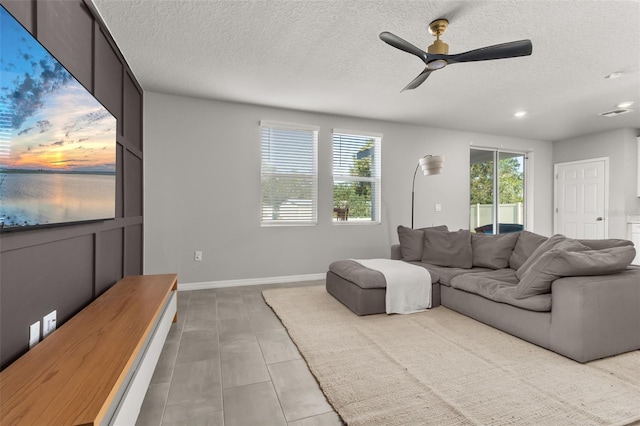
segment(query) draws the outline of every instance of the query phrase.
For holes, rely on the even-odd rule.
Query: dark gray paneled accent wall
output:
[[[142,99],[139,94],[138,87],[132,75],[127,71],[124,80],[124,102],[123,107],[124,117],[123,121],[124,129],[124,136],[127,141],[131,149],[135,149],[142,150]]]
[[[93,30],[94,20],[87,8],[79,6],[81,0],[73,1],[39,1],[35,2],[36,18],[35,33],[38,39],[81,83],[91,91],[93,88]]]
[[[98,234],[96,245],[97,257],[100,261],[96,265],[96,283],[95,290],[96,294],[101,294],[121,278],[123,268],[124,232],[124,228],[116,228],[109,231],[105,231]]]
[[[0,0],[3,5],[89,90],[105,105],[118,120],[116,219],[96,223],[0,234],[0,370],[4,368],[28,350],[29,326],[56,308],[59,326],[126,275],[142,274],[143,252],[143,221],[142,90],[107,30],[82,0]]]
[[[129,226],[124,229],[125,236],[124,241],[124,275],[132,275],[139,274],[139,266],[142,262],[143,250],[143,228],[141,223],[136,225]]]
[[[118,120],[118,133],[122,135],[122,110],[123,90],[113,90],[114,87],[122,88],[123,80],[123,65],[117,54],[112,48],[108,38],[97,24],[94,31],[95,37],[95,76],[94,93]]]

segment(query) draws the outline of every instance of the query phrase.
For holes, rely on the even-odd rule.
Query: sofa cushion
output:
[[[506,269],[493,270],[481,272],[481,271],[476,272],[475,275],[500,281],[511,284],[514,286],[518,284],[519,280],[516,276],[516,271],[509,268],[504,268]]]
[[[399,225],[397,229],[402,257],[406,261],[421,261],[423,252],[424,229],[438,230],[443,231],[448,231],[447,225],[442,225],[429,228],[414,229]]]
[[[514,270],[510,269],[501,270],[482,273],[467,274],[453,278],[451,282],[451,287],[470,293],[476,294],[490,300],[500,303],[504,303],[524,309],[541,312],[547,312],[551,310],[551,294],[545,294],[538,295],[523,299],[518,299],[513,296],[514,290],[517,284],[517,278]]]
[[[573,239],[569,239],[559,233],[551,237],[537,247],[536,249],[522,265],[521,267],[517,269],[516,275],[520,280],[529,268],[545,253],[552,249],[564,249],[573,251],[584,250],[588,250],[589,247]]]
[[[547,267],[559,253],[569,251],[576,251],[583,250],[585,246],[575,240],[568,239],[562,242],[562,248],[556,248],[543,252],[540,256],[536,256],[533,262],[518,269],[516,274],[520,280],[512,295],[516,298],[521,299],[540,294],[551,293],[551,282],[559,277],[547,271]]]
[[[445,232],[428,229],[424,229],[424,247],[422,255],[422,262],[435,265],[470,269],[473,265],[473,255],[471,243],[471,234],[469,230],[461,230],[453,232]]]
[[[368,268],[359,263],[354,260],[347,259],[333,262],[329,265],[329,270],[340,277],[357,285],[361,288],[365,289],[382,288],[386,288],[386,280],[383,274],[376,270]],[[437,274],[430,271],[432,283],[438,283],[439,277]]]
[[[518,239],[518,233],[511,233],[495,235],[472,233],[471,238],[473,257],[473,267],[485,267],[495,269],[502,269],[509,267],[509,259],[513,251],[513,249]]]
[[[537,294],[542,294],[550,292],[552,282],[559,277],[568,276],[600,275],[617,273],[625,269],[631,262],[635,256],[635,250],[631,245],[600,250],[581,250],[553,249],[542,255],[523,276],[514,292],[514,298],[524,298]]]
[[[483,268],[473,268],[469,269],[461,268],[446,267],[418,262],[409,262],[413,264],[424,267],[429,271],[432,277],[432,282],[434,277],[438,277],[439,283],[446,286],[450,286],[450,283],[453,278],[460,275],[473,273],[484,272],[490,272],[494,270]]]
[[[631,263],[635,257],[636,251],[633,246],[621,246],[598,250],[574,251],[569,251],[561,250],[545,268],[545,273],[550,273],[558,277],[571,276],[592,276],[614,274],[625,270]]]
[[[616,247],[632,246],[634,245],[632,241],[621,239],[578,239],[578,241],[587,246],[593,250],[598,250]]]
[[[518,233],[518,240],[509,259],[509,264],[510,268],[516,270],[521,267],[524,262],[528,259],[538,246],[548,239],[543,236],[527,231],[522,231]]]
[[[386,281],[382,273],[365,267],[353,260],[339,260],[329,264],[329,270],[335,274],[357,285],[362,288],[386,288]]]

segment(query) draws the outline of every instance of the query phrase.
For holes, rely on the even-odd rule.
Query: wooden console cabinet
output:
[[[177,317],[177,274],[128,276],[116,284],[20,358],[0,373],[0,425],[101,425],[105,424],[134,425],[171,324]]]

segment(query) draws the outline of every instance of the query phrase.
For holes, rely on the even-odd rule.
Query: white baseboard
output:
[[[245,286],[267,284],[288,283],[292,282],[320,280],[326,278],[326,273],[316,273],[318,274],[295,275],[290,276],[272,277],[247,279],[231,280],[215,281],[191,283],[178,283],[178,291],[182,291],[210,289]]]

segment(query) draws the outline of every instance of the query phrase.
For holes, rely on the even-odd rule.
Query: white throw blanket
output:
[[[386,281],[386,313],[408,314],[423,311],[431,307],[431,293],[432,287],[430,274],[425,268],[407,263],[399,260],[381,259],[351,259],[367,268],[381,272],[384,276]]]

